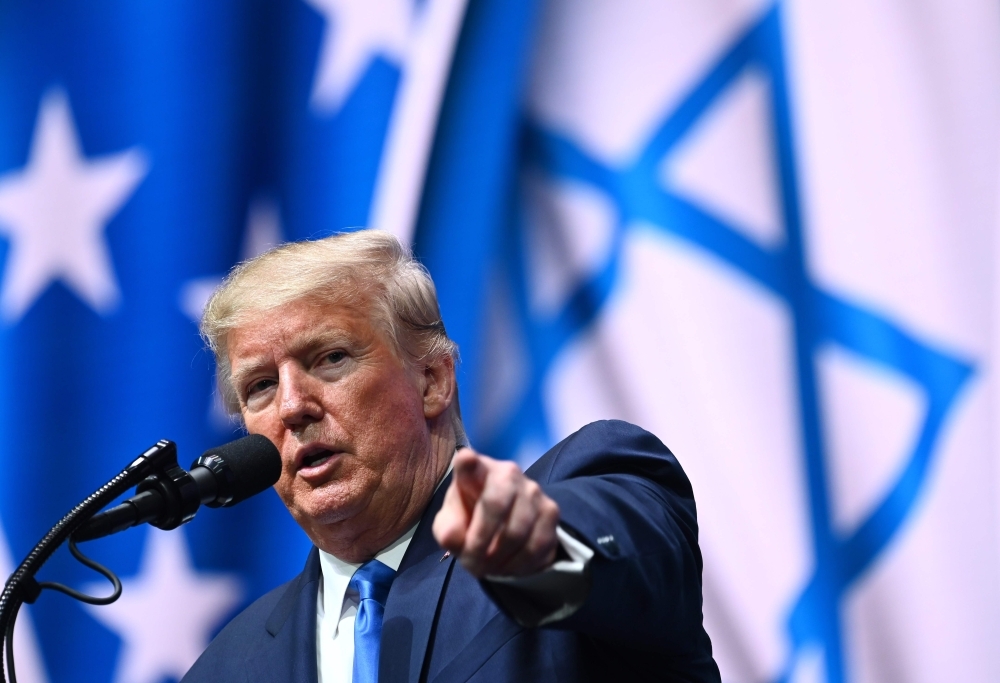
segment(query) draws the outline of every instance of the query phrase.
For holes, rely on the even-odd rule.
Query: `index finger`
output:
[[[453,461],[453,480],[452,485],[456,487],[467,513],[471,515],[482,493],[488,473],[488,469],[475,451],[467,447],[456,452]]]

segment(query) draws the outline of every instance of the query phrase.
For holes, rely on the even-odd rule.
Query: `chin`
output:
[[[313,492],[295,508],[299,511],[296,517],[302,526],[306,527],[303,521],[316,525],[331,525],[343,523],[355,517],[366,509],[370,497],[359,497],[344,491],[334,491],[324,488]]]

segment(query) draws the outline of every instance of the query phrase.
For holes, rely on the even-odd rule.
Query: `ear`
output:
[[[443,355],[424,366],[423,375],[424,384],[423,393],[424,414],[427,419],[433,419],[439,417],[453,403],[456,392],[456,382],[454,361],[449,355]]]

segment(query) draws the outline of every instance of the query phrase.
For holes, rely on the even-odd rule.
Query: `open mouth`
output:
[[[302,468],[311,468],[321,465],[331,458],[334,454],[331,450],[324,449],[308,455],[302,460]]]

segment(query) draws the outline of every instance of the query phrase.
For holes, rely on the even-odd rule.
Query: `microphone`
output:
[[[267,438],[260,435],[250,435],[206,451],[192,465],[189,472],[177,466],[175,443],[167,441],[162,442],[167,463],[159,472],[144,479],[136,488],[136,495],[117,506],[94,516],[71,536],[77,542],[97,539],[146,522],[163,530],[173,529],[191,520],[202,503],[211,507],[229,507],[267,489],[277,481],[281,472],[281,459],[278,450]]]

